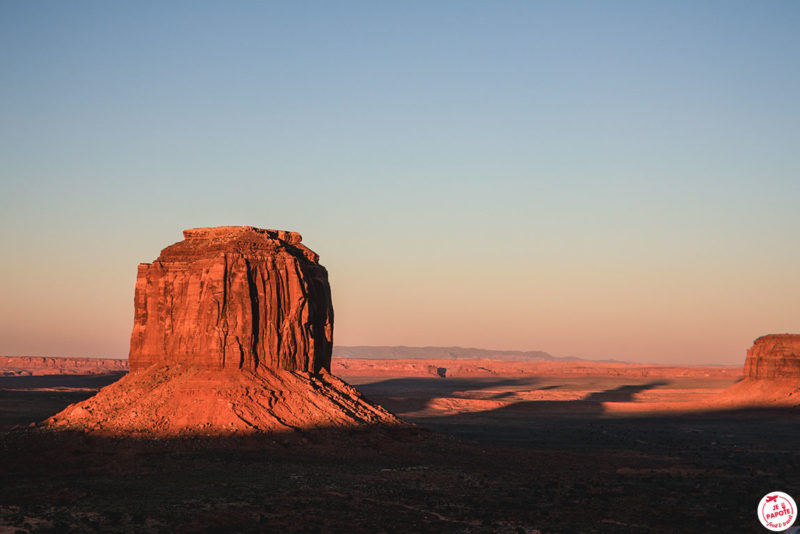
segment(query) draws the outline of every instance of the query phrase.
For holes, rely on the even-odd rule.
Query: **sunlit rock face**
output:
[[[748,350],[745,365],[745,374],[746,378],[767,379],[778,379],[795,378],[800,379],[800,334],[771,334],[757,338],[752,347]]]
[[[240,369],[255,372],[261,369],[319,372],[330,367],[333,326],[333,311],[327,271],[318,261],[318,255],[303,245],[299,233],[244,227],[192,228],[183,232],[184,240],[165,248],[153,263],[139,264],[135,293],[135,312],[129,356],[130,370],[134,372],[156,365],[186,364],[205,369]]]

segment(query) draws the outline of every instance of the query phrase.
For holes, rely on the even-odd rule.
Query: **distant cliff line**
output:
[[[62,374],[93,374],[122,373],[128,371],[128,364],[127,359],[97,358],[89,357],[48,357],[26,356],[0,356],[0,376],[31,375]]]
[[[351,346],[333,345],[333,358],[376,359],[392,360],[397,359],[471,360],[534,361],[557,361],[568,362],[589,361],[584,359],[575,357],[557,357],[543,351],[496,350],[453,346],[445,347],[426,346],[422,347],[400,346]],[[602,360],[603,362],[624,363],[617,360]]]

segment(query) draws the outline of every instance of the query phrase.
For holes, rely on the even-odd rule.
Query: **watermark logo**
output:
[[[789,494],[777,491],[769,493],[762,498],[757,509],[758,518],[764,527],[772,531],[783,531],[792,526],[797,518],[797,506],[793,498]]]

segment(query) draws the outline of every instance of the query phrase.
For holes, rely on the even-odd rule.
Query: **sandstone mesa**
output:
[[[800,407],[800,334],[769,334],[757,338],[747,353],[744,368],[744,378],[713,399],[714,404],[719,407],[732,408],[775,407]]]
[[[800,334],[769,334],[756,339],[752,347],[748,350],[745,365],[745,376],[753,379],[800,379]]]
[[[384,409],[367,401],[354,389],[329,373],[333,332],[333,310],[326,268],[319,264],[318,255],[303,245],[299,233],[246,227],[197,228],[184,231],[184,240],[165,248],[154,262],[139,264],[134,301],[134,319],[129,356],[130,374],[87,400],[71,406],[46,421],[47,426],[97,432],[166,435],[202,433],[263,432],[367,424],[401,424],[399,420]]]

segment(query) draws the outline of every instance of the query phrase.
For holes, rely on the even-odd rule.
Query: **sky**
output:
[[[741,364],[752,341],[762,334],[800,331],[800,4],[795,1],[551,2],[517,1],[290,2],[0,1],[0,355],[127,356],[137,263],[152,261],[188,227],[244,225],[299,231],[329,271],[336,316],[334,339],[340,345],[458,346],[547,351],[554,355],[660,363]]]

